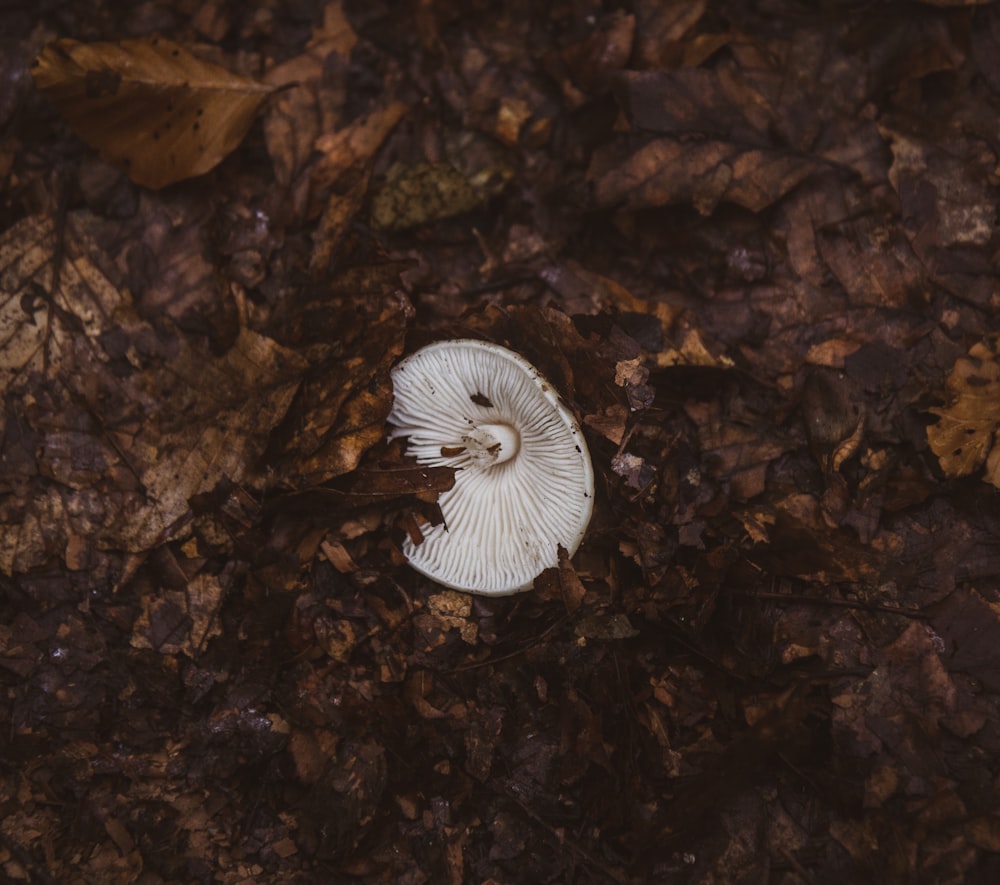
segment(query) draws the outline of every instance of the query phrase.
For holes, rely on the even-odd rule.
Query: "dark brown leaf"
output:
[[[711,214],[721,202],[731,202],[757,212],[777,201],[805,179],[822,168],[822,164],[811,158],[769,148],[746,147],[715,139],[658,138],[628,153],[616,148],[596,152],[587,176],[594,184],[597,204],[606,208],[621,205],[632,210],[682,203],[690,204],[703,215]]]

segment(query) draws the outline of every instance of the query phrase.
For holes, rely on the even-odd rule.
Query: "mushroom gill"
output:
[[[541,570],[556,565],[559,545],[574,554],[583,537],[593,509],[594,479],[589,454],[577,422],[539,372],[520,355],[497,345],[468,338],[434,343],[405,358],[393,369],[394,403],[388,420],[394,427],[391,437],[406,437],[409,451],[421,464],[450,466],[456,469],[456,484],[438,500],[445,520],[438,526],[422,525],[423,542],[404,541],[403,552],[413,567],[444,586],[475,593],[501,595],[528,589]]]

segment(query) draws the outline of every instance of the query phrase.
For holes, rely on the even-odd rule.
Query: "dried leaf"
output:
[[[731,202],[757,212],[774,203],[819,168],[817,160],[785,151],[759,147],[748,147],[717,139],[665,138],[657,138],[623,157],[618,146],[596,152],[587,176],[594,182],[597,204],[604,208],[622,205],[632,210],[689,202],[701,214],[710,215],[721,201]]]
[[[681,330],[683,334],[679,347],[669,347],[657,354],[657,365],[664,368],[674,366],[702,366],[723,368],[728,369],[733,367],[733,360],[726,355],[714,356],[706,345],[699,330],[695,328]]]
[[[616,79],[616,93],[632,124],[639,130],[667,134],[685,132],[694,132],[721,137],[748,145],[768,146],[776,116],[775,111],[752,83],[735,74],[700,68],[682,68],[674,71],[624,71]]]
[[[578,610],[584,599],[586,591],[565,549],[561,545],[558,549],[558,567],[559,585],[562,592],[562,597],[568,613],[573,614]]]
[[[409,106],[399,101],[389,101],[385,106],[379,107],[366,116],[357,120],[338,132],[324,134],[316,141],[315,148],[322,156],[312,172],[312,187],[317,191],[333,186],[343,174],[358,165],[368,161],[407,111]]]
[[[948,406],[929,410],[941,418],[938,423],[927,428],[928,441],[946,475],[952,477],[969,475],[987,462],[986,481],[1000,488],[1000,446],[996,445],[995,434],[1000,424],[1000,361],[998,351],[998,338],[987,342],[979,342],[970,349],[968,357],[957,360],[945,384],[951,401]]]
[[[842,462],[857,450],[867,417],[855,386],[850,378],[842,373],[823,369],[815,369],[810,374],[803,387],[801,409],[808,439],[814,455],[826,470],[837,470]]]
[[[324,337],[309,355],[316,371],[305,381],[285,421],[270,445],[276,477],[296,488],[323,483],[355,470],[363,454],[385,435],[384,423],[392,404],[392,392],[389,371],[393,360],[402,354],[406,304],[383,292],[398,274],[399,267],[388,262],[379,268],[362,267],[342,272],[333,295],[326,290],[319,301],[304,304],[299,322],[310,326],[307,331],[297,326],[292,332],[291,345],[303,335]]]
[[[574,627],[575,634],[583,639],[604,640],[611,640],[628,639],[639,635],[639,631],[634,628],[626,615],[618,613],[611,614],[599,613],[584,617]]]
[[[372,203],[372,223],[377,228],[385,230],[399,230],[467,213],[484,201],[463,174],[449,163],[419,164],[407,169],[399,168],[392,170],[384,185],[375,196]]]
[[[237,147],[249,129],[257,108],[274,87],[225,70],[217,65],[199,59],[169,40],[154,37],[88,44],[65,38],[49,44],[36,59],[32,71],[37,88],[53,103],[78,135],[109,161],[125,169],[134,182],[155,189],[208,172]]]
[[[946,662],[950,670],[966,672],[980,681],[992,691],[1000,691],[1000,659],[996,653],[1000,640],[1000,606],[990,602],[974,590],[961,588],[931,609],[931,623],[945,645]]]
[[[316,243],[310,263],[310,270],[314,279],[319,279],[328,271],[347,228],[361,207],[367,194],[371,167],[371,158],[406,112],[407,106],[401,102],[392,101],[361,119],[357,120],[338,132],[324,135],[317,140],[315,148],[323,154],[310,172],[310,184],[315,194],[323,194],[326,203],[315,239]]]
[[[624,438],[629,412],[623,405],[615,403],[597,414],[588,415],[584,416],[584,423],[617,445],[621,444]]]
[[[132,647],[153,649],[164,654],[176,654],[182,652],[195,659],[205,648],[210,639],[221,634],[219,614],[225,589],[218,576],[199,574],[189,581],[185,590],[162,590],[159,596],[147,595],[142,598],[143,610],[133,627]]]
[[[331,84],[328,70],[331,58],[336,58],[345,69],[358,38],[344,15],[342,0],[325,5],[322,24],[316,28],[304,52],[267,71],[266,82],[282,89],[269,104],[263,122],[263,127],[268,151],[272,158],[278,183],[287,187],[304,167],[320,134],[333,130],[338,122],[346,88],[342,82]]]
[[[707,0],[666,0],[639,0],[634,5],[638,20],[636,35],[636,54],[641,68],[660,68],[672,50],[676,51],[677,43],[701,18],[707,7]]]
[[[996,188],[990,186],[992,169],[978,140],[957,138],[943,143],[932,142],[883,126],[880,133],[892,149],[893,160],[888,179],[899,195],[903,216],[911,223],[913,244],[918,256],[943,247],[965,247],[986,245],[996,233]]]

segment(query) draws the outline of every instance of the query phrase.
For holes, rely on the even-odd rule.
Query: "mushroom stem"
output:
[[[477,426],[463,438],[470,456],[478,466],[487,467],[508,461],[516,455],[520,448],[520,435],[516,428],[506,423],[491,423]]]

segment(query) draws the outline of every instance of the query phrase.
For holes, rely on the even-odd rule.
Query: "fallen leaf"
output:
[[[682,335],[681,342],[678,347],[668,347],[655,356],[657,365],[662,368],[674,366],[703,366],[723,368],[733,368],[733,360],[725,355],[718,356],[713,355],[705,344],[699,330],[695,328],[690,328],[685,330],[680,330]]]
[[[465,176],[449,163],[422,164],[409,168],[397,168],[391,171],[385,183],[372,201],[372,223],[376,228],[384,230],[399,230],[466,213],[477,207],[483,201]]]
[[[630,210],[689,203],[701,214],[709,216],[720,202],[731,202],[757,212],[774,203],[820,167],[814,159],[781,150],[759,147],[748,147],[721,140],[665,137],[655,139],[624,155],[618,145],[596,151],[587,176],[594,184],[597,203],[602,209],[621,205]]]
[[[965,672],[979,680],[993,692],[1000,690],[1000,663],[996,651],[1000,637],[1000,607],[972,589],[960,588],[930,610],[931,623],[944,644],[945,661],[950,670]]]
[[[348,126],[334,133],[327,133],[318,137],[314,147],[322,155],[311,173],[313,190],[318,191],[333,186],[342,175],[357,165],[369,160],[409,108],[405,103],[393,100],[374,110],[368,115],[353,122]]]
[[[100,152],[103,158],[125,169],[133,181],[154,190],[210,171],[239,145],[249,128],[259,105],[275,88],[197,58],[177,44],[163,38],[151,37],[87,45],[68,38],[51,42],[35,60],[32,71],[36,86],[58,110],[81,138]]]
[[[574,627],[574,631],[577,636],[584,639],[607,640],[629,639],[639,635],[639,631],[634,628],[626,615],[618,613],[612,614],[599,613],[587,616],[581,619]]]
[[[889,181],[900,196],[902,215],[912,224],[914,248],[919,255],[941,247],[964,247],[986,245],[996,233],[995,189],[989,186],[992,168],[986,165],[989,155],[985,157],[977,140],[957,138],[943,143],[933,143],[884,126],[880,131],[892,151],[893,161],[889,171]]]
[[[345,71],[358,38],[344,14],[342,0],[327,4],[323,11],[323,21],[315,30],[304,52],[268,70],[265,81],[281,89],[269,104],[262,124],[268,151],[272,159],[278,184],[289,186],[306,164],[321,133],[332,131],[339,122],[346,91],[345,77],[330,77],[329,69],[333,58]]]
[[[130,643],[133,648],[153,649],[164,654],[177,654],[183,652],[193,659],[205,650],[209,640],[221,633],[219,614],[225,589],[219,577],[200,573],[190,580],[184,590],[161,589],[159,595],[145,595],[142,600],[142,611],[133,626],[133,635]]]
[[[967,476],[985,464],[987,468],[984,480],[1000,488],[1000,446],[996,445],[995,434],[1000,424],[1000,363],[997,338],[987,342],[979,342],[970,349],[968,357],[958,359],[946,382],[950,403],[946,407],[930,409],[941,418],[938,423],[927,428],[928,441],[947,477]]]
[[[659,68],[672,51],[676,51],[678,43],[704,14],[707,7],[707,0],[667,0],[639,0],[634,5],[641,26],[637,28],[635,40],[637,60],[643,68]]]
[[[325,200],[319,227],[314,237],[315,245],[309,267],[314,279],[319,279],[328,271],[347,228],[360,209],[367,195],[372,157],[407,111],[407,106],[401,102],[392,101],[361,119],[357,120],[338,132],[326,134],[317,139],[315,147],[322,155],[309,172],[312,192]]]
[[[776,116],[775,111],[752,83],[733,73],[699,68],[681,68],[673,71],[623,71],[615,80],[616,94],[631,123],[637,130],[667,134],[685,132],[694,132],[721,137],[748,145],[767,146]]]
[[[599,413],[585,416],[584,423],[617,445],[621,444],[624,438],[629,412],[623,405],[617,403],[608,407]]]
[[[272,439],[270,449],[276,478],[295,489],[322,483],[355,470],[365,452],[385,436],[384,423],[392,404],[392,389],[389,374],[392,362],[402,354],[407,304],[391,292],[401,265],[386,261],[380,266],[344,267],[335,283],[322,289],[314,298],[305,298],[282,343],[301,349],[307,347],[313,371],[306,377],[285,420]]]

